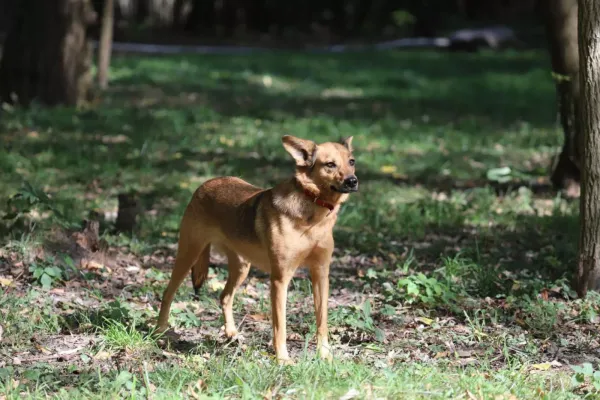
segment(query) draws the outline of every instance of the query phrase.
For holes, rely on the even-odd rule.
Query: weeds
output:
[[[563,137],[551,115],[555,92],[545,57],[536,52],[469,55],[419,52],[374,54],[227,56],[114,57],[112,84],[101,104],[78,110],[65,108],[4,111],[0,124],[4,146],[0,146],[1,206],[0,287],[0,397],[94,399],[134,397],[319,398],[576,398],[597,393],[595,367],[576,370],[574,381],[567,365],[581,363],[582,355],[597,358],[599,297],[576,300],[569,286],[577,239],[577,203],[524,188],[505,190],[500,186],[531,178],[542,182]],[[335,233],[336,249],[331,270],[330,327],[335,359],[332,365],[313,359],[314,311],[309,280],[294,279],[287,307],[290,351],[299,364],[281,368],[272,360],[268,277],[254,271],[236,297],[235,314],[245,338],[242,342],[224,340],[216,291],[225,283],[224,268],[210,267],[206,291],[194,299],[187,279],[175,299],[172,321],[180,340],[152,339],[160,299],[171,273],[180,217],[195,188],[210,177],[235,174],[259,186],[270,186],[293,173],[279,141],[283,132],[320,141],[353,135],[361,190],[342,207]],[[92,210],[102,217],[101,236],[109,248],[106,265],[85,268],[62,254],[50,254],[45,239],[53,230],[78,227]],[[139,231],[132,235],[113,235],[110,230],[119,192],[138,192],[141,208]],[[332,96],[340,86],[357,95],[352,99]],[[265,87],[262,77],[268,74],[275,84]]]

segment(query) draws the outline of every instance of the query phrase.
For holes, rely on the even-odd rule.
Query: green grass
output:
[[[549,191],[517,186],[504,192],[486,178],[489,169],[510,166],[515,181],[522,179],[547,183],[547,174],[562,142],[555,120],[554,90],[547,57],[539,52],[456,54],[425,52],[313,55],[288,53],[254,56],[116,56],[113,61],[111,86],[102,98],[82,109],[4,109],[0,123],[0,216],[19,211],[18,217],[0,222],[0,327],[0,397],[110,398],[145,397],[151,391],[153,398],[258,398],[338,398],[356,389],[360,398],[571,398],[599,395],[591,377],[575,384],[570,366],[588,362],[600,369],[597,338],[600,297],[577,300],[569,286],[575,261],[578,226],[576,204]],[[170,321],[181,337],[175,340],[151,339],[160,298],[168,281],[181,214],[195,188],[209,177],[234,174],[259,185],[272,185],[294,171],[279,139],[286,133],[324,142],[353,134],[360,189],[342,209],[335,234],[336,250],[332,268],[330,325],[336,360],[330,366],[314,359],[314,319],[311,284],[300,276],[292,281],[288,306],[289,347],[297,365],[283,368],[272,362],[267,279],[254,271],[236,298],[233,311],[245,340],[229,342],[223,336],[218,294],[225,280],[224,265],[212,266],[207,286],[194,301],[189,281],[177,294]],[[77,227],[93,210],[107,216],[100,229],[110,255],[94,264],[82,264],[60,231]],[[143,210],[139,228],[132,237],[110,233],[119,192],[136,192]]]

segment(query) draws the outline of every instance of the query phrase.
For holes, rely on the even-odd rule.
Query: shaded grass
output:
[[[189,56],[152,57],[118,56],[113,60],[111,88],[98,101],[81,110],[61,109],[4,110],[0,122],[0,171],[3,175],[0,204],[19,191],[23,180],[49,194],[52,205],[72,224],[79,224],[93,209],[108,216],[116,210],[118,192],[136,191],[143,209],[139,229],[132,237],[112,235],[108,220],[103,235],[110,247],[151,269],[133,273],[120,270],[94,272],[98,278],[65,283],[65,294],[53,292],[34,310],[29,276],[23,276],[14,296],[1,296],[0,305],[7,344],[0,345],[4,369],[16,352],[30,348],[29,336],[94,333],[110,347],[87,346],[76,362],[76,374],[53,361],[45,364],[37,376],[31,364],[3,371],[0,388],[9,398],[26,389],[39,398],[50,392],[60,398],[109,398],[152,393],[168,399],[188,390],[224,397],[256,398],[268,392],[294,398],[338,397],[355,388],[362,396],[414,398],[513,395],[523,399],[540,390],[550,398],[574,398],[568,368],[531,374],[531,364],[553,360],[554,353],[543,349],[556,345],[567,354],[563,360],[597,359],[592,332],[597,326],[598,298],[573,303],[568,287],[577,241],[577,203],[522,188],[499,194],[485,179],[487,170],[505,165],[531,179],[544,181],[561,139],[554,120],[554,91],[545,54],[530,52],[469,55],[420,52],[358,54],[354,55],[275,54],[257,57]],[[323,141],[353,135],[361,190],[342,208],[335,234],[336,250],[332,273],[332,340],[342,357],[330,367],[312,360],[313,349],[308,344],[314,331],[310,284],[295,278],[290,291],[290,328],[301,337],[293,345],[300,364],[285,370],[273,365],[269,352],[268,287],[256,273],[235,304],[236,322],[247,325],[248,343],[224,343],[219,333],[220,316],[215,296],[225,277],[221,268],[212,269],[208,287],[197,302],[191,302],[189,285],[178,292],[171,322],[187,337],[171,345],[148,341],[158,302],[166,283],[181,214],[194,189],[210,176],[237,175],[258,185],[271,185],[292,173],[292,166],[279,141],[284,133]],[[29,264],[40,240],[56,223],[40,208],[14,225],[0,224],[2,238],[13,241],[0,252],[0,275],[9,277],[18,262]],[[452,346],[476,356],[453,356]],[[549,302],[539,296],[553,289]],[[17,389],[9,378],[21,380]],[[112,363],[128,366],[117,370]]]

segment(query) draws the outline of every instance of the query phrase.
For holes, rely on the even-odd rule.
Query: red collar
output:
[[[311,192],[305,188],[304,193],[304,194],[311,199],[314,203],[318,205],[326,208],[330,210],[331,211],[333,211],[335,207],[333,204],[325,202],[317,197]]]

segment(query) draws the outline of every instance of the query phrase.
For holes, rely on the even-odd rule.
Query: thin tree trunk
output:
[[[600,40],[597,35],[600,24],[600,4],[595,0],[580,0],[579,21],[579,36],[581,73],[580,80],[582,91],[580,121],[581,119],[581,132],[583,139],[583,158],[582,195],[580,201],[580,228],[579,259],[577,279],[577,292],[583,298],[589,290],[600,290],[600,108]]]
[[[98,84],[100,88],[104,90],[108,87],[108,78],[112,47],[112,43],[114,19],[114,0],[105,0],[102,18],[102,22],[98,52]]]
[[[6,37],[0,67],[0,99],[7,102],[16,103],[27,106],[34,100],[46,105],[77,105],[86,99],[91,83],[90,69],[91,63],[91,52],[86,33],[87,26],[93,22],[95,14],[88,0],[20,0],[15,21]]]
[[[564,189],[569,196],[579,196],[580,168],[580,141],[578,130],[577,118],[579,105],[579,83],[578,79],[579,67],[579,59],[577,35],[577,0],[540,0],[538,4],[543,17],[551,58],[551,62],[556,84],[560,120],[564,136],[563,148],[551,177],[551,181],[557,189]]]

